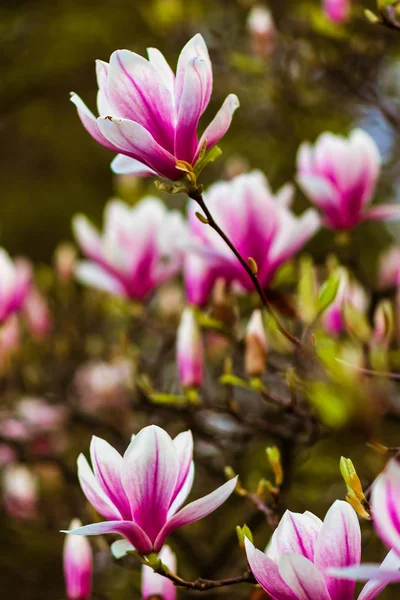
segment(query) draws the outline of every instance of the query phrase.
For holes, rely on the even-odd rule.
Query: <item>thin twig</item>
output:
[[[206,591],[212,589],[224,587],[242,583],[256,584],[257,583],[252,573],[248,570],[241,575],[235,577],[219,580],[212,580],[199,578],[194,581],[188,581],[170,572],[166,572],[161,568],[154,571],[160,574],[172,581],[176,586],[199,591]]]

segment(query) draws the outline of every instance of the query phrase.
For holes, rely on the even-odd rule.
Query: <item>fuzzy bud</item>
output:
[[[66,590],[66,595],[69,600],[85,600],[89,598],[91,594],[93,562],[91,546],[87,538],[82,536],[67,535],[65,539],[63,561]],[[74,529],[82,525],[78,519],[73,519],[70,525],[70,529]]]
[[[195,315],[192,309],[188,307],[183,311],[177,333],[177,363],[180,382],[183,387],[199,388],[202,383],[203,379],[203,344],[200,330],[197,323]]]
[[[263,319],[261,310],[255,310],[252,315],[247,327],[245,341],[245,369],[246,373],[249,377],[256,378],[261,376],[265,370],[267,357],[267,344],[263,322]]]

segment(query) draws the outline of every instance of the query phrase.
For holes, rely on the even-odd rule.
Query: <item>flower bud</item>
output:
[[[47,302],[45,298],[37,288],[32,288],[24,304],[24,312],[28,329],[33,336],[38,339],[43,339],[48,335],[51,329],[51,318]]]
[[[258,56],[263,57],[270,55],[273,50],[276,36],[276,29],[270,10],[263,5],[254,5],[248,16],[247,23],[247,28],[250,35],[253,53]]]
[[[163,600],[176,600],[176,588],[172,581],[165,577],[154,572],[152,568],[145,565],[142,566],[142,580],[141,591],[143,600],[149,600],[153,598],[160,598]],[[158,558],[167,568],[171,573],[176,574],[177,570],[177,562],[175,554],[172,551],[169,546],[165,545],[158,554]]]
[[[87,538],[82,536],[67,535],[65,540],[64,547],[63,561],[66,590],[66,595],[69,600],[86,600],[91,594],[93,563],[91,546]],[[70,529],[74,529],[82,525],[78,519],[73,519],[70,525]]]
[[[253,378],[260,377],[265,370],[267,355],[267,344],[263,322],[263,319],[261,310],[255,310],[252,315],[247,327],[245,342],[245,370],[247,375]]]
[[[394,319],[392,306],[389,300],[383,300],[378,305],[374,314],[374,327],[371,346],[374,347],[378,346],[387,351],[391,341],[394,329]]]
[[[338,23],[345,21],[349,18],[350,12],[350,0],[323,0],[323,5],[324,11],[327,17],[332,21]]]
[[[74,275],[77,253],[76,248],[70,243],[62,243],[56,248],[53,259],[54,266],[57,276],[62,283],[65,284],[72,280]]]
[[[29,468],[21,464],[11,464],[6,467],[3,476],[3,496],[5,509],[10,516],[19,519],[31,519],[35,517],[37,513],[38,486],[36,477]]]
[[[237,526],[236,527],[236,532],[238,539],[240,548],[244,550],[245,544],[245,540],[246,536],[253,544],[253,536],[251,531],[245,523],[243,527]]]
[[[283,481],[283,470],[281,462],[281,457],[279,449],[275,446],[273,447],[267,447],[266,450],[267,457],[273,471],[275,478],[275,484],[278,486],[282,485]]]
[[[7,465],[16,461],[16,454],[12,447],[7,444],[3,443],[0,443],[0,468],[2,468]]]
[[[187,308],[183,311],[177,333],[177,363],[180,381],[183,387],[192,387],[196,388],[200,386],[203,380],[203,345],[201,335],[193,310],[191,308]]]

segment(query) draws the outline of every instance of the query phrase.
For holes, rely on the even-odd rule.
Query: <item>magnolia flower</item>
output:
[[[230,480],[206,496],[191,503],[180,509],[191,489],[194,476],[194,464],[192,460],[193,446],[192,434],[188,431],[180,434],[173,440],[161,427],[152,425],[144,428],[133,438],[123,457],[105,441],[93,436],[91,446],[92,471],[84,455],[78,457],[78,474],[82,489],[91,504],[107,521],[84,526],[65,533],[81,535],[96,535],[108,533],[119,533],[141,554],[146,554],[160,551],[167,537],[177,528],[201,519],[219,507],[231,494],[235,488],[237,478]]]
[[[371,498],[371,506],[374,526],[378,535],[391,550],[382,564],[366,564],[350,566],[342,569],[332,569],[331,573],[335,576],[352,580],[358,580],[363,581],[372,579],[379,583],[381,589],[390,582],[400,582],[400,480],[400,466],[396,459],[391,459],[385,469],[376,479],[372,487]]]
[[[373,139],[364,130],[356,129],[350,133],[349,139],[326,132],[321,135],[313,147],[306,141],[300,146],[297,157],[297,181],[305,194],[324,214],[324,222],[326,226],[336,230],[345,230],[353,228],[362,221],[369,220],[385,220],[400,217],[400,210],[398,206],[382,204],[372,207],[368,207],[373,197],[380,172],[381,162],[379,151]]]
[[[2,323],[13,313],[20,311],[25,301],[30,290],[31,282],[31,268],[28,262],[23,259],[17,259],[13,261],[5,250],[0,248],[0,280],[1,284],[0,293],[0,323]]]
[[[276,36],[276,27],[270,10],[265,5],[254,5],[250,11],[247,20],[247,29],[250,35],[253,50],[254,54],[263,57],[269,55],[273,49]]]
[[[81,537],[67,536],[64,545],[63,562],[66,593],[68,600],[86,600],[91,596],[93,562],[91,546],[86,538]],[[76,528],[81,526],[79,519],[73,519],[70,525],[71,528]]]
[[[28,329],[34,338],[41,340],[49,334],[52,326],[52,320],[48,304],[45,296],[41,293],[37,287],[32,287],[24,302],[23,311]]]
[[[323,5],[324,11],[326,15],[331,21],[339,23],[345,21],[349,18],[350,12],[350,0],[323,0]]]
[[[183,173],[176,168],[176,160],[183,160],[194,165],[204,144],[209,148],[216,144],[228,130],[234,112],[239,105],[237,97],[233,93],[228,96],[214,119],[207,128],[199,142],[197,136],[198,121],[208,105],[212,89],[212,68],[206,45],[201,35],[197,34],[185,45],[180,54],[175,75],[161,52],[154,48],[147,49],[148,59],[127,50],[117,50],[111,56],[109,63],[98,60],[96,64],[98,87],[97,105],[100,115],[97,119],[76,94],[72,94],[71,100],[77,107],[79,116],[84,126],[93,138],[103,146],[120,153],[112,162],[113,172],[121,174],[129,173],[140,176],[158,175],[171,180],[179,180]]]
[[[246,374],[250,377],[260,377],[265,370],[267,355],[267,343],[263,321],[262,310],[254,310],[247,326],[245,340],[245,368]]]
[[[118,200],[109,201],[104,214],[104,233],[100,235],[85,216],[81,215],[76,216],[73,221],[74,233],[81,248],[88,260],[77,264],[76,273],[79,280],[84,283],[124,297],[142,300],[156,287],[176,274],[181,267],[183,258],[182,251],[179,246],[186,233],[182,216],[176,211],[168,212],[164,204],[155,197],[147,197],[132,208]]]
[[[142,578],[141,591],[143,600],[149,600],[152,598],[161,598],[164,600],[176,600],[176,588],[172,581],[165,577],[154,572],[152,568],[144,565],[142,568]],[[158,557],[173,574],[176,574],[177,570],[177,562],[175,554],[172,551],[169,546],[165,545],[159,554]]]
[[[391,246],[380,255],[378,267],[378,283],[381,288],[400,287],[400,246]]]
[[[106,408],[116,408],[120,409],[127,406],[129,399],[128,391],[132,386],[134,378],[134,366],[131,360],[127,359],[120,359],[110,363],[103,361],[90,361],[79,367],[74,378],[74,382],[79,396],[80,405],[83,410],[89,412],[95,412],[99,409]]]
[[[59,405],[53,405],[41,398],[31,397],[24,397],[18,404],[17,411],[19,416],[25,424],[36,432],[48,432],[56,430],[63,426],[65,424],[67,416],[67,410],[65,406]]]
[[[182,314],[180,323],[177,332],[177,363],[180,381],[183,387],[199,387],[203,380],[203,344],[201,334],[192,308],[186,308]]]
[[[231,182],[219,182],[210,187],[204,196],[205,201],[216,221],[225,232],[244,258],[251,257],[257,263],[259,280],[264,289],[269,285],[277,269],[303,246],[319,227],[319,219],[315,210],[309,209],[298,219],[289,209],[293,194],[292,186],[285,186],[274,197],[264,176],[259,170],[237,176]],[[207,301],[215,281],[220,277],[229,283],[233,283],[250,292],[253,288],[250,278],[230,249],[213,229],[199,221],[195,213],[199,208],[193,200],[189,205],[189,223],[191,243],[185,264],[185,276],[188,299],[192,304],[201,305]]]
[[[324,522],[308,511],[302,514],[286,511],[273,535],[265,553],[259,550],[246,538],[245,543],[248,562],[252,572],[258,582],[273,600],[352,600],[354,596],[355,581],[338,580],[326,571],[331,567],[342,567],[353,564],[359,564],[361,555],[361,533],[356,513],[347,502],[337,500],[327,512]],[[367,584],[358,596],[358,600],[373,600],[386,585],[375,581]]]
[[[341,268],[340,279],[338,289],[334,300],[323,313],[322,318],[322,324],[325,330],[330,334],[334,336],[338,336],[346,330],[345,307],[350,306],[359,313],[364,314],[368,311],[369,299],[363,287],[355,280],[350,281],[348,273],[345,269]]]
[[[38,491],[38,483],[36,477],[29,468],[22,464],[13,463],[7,466],[3,474],[3,490],[4,504],[8,514],[18,519],[30,519],[35,517],[37,513]]]

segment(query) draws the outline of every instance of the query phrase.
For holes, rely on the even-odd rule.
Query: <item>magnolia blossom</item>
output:
[[[297,252],[310,238],[319,227],[319,218],[315,210],[309,209],[298,219],[289,209],[293,194],[293,187],[285,186],[274,196],[264,175],[258,170],[235,177],[232,181],[215,183],[204,195],[205,201],[216,221],[228,236],[243,257],[254,259],[258,267],[258,278],[264,289],[269,285],[277,269]],[[254,288],[250,278],[227,245],[212,228],[199,221],[195,214],[199,207],[192,201],[189,205],[190,250],[185,261],[185,276],[188,298],[191,303],[201,305],[207,301],[215,281],[220,277],[229,283],[233,282],[243,290],[250,291]]]
[[[267,56],[273,50],[276,37],[276,27],[270,10],[266,6],[259,4],[261,5],[254,5],[250,11],[247,20],[247,29],[250,35],[253,52],[259,56]]]
[[[265,553],[255,548],[249,540],[245,539],[247,558],[252,572],[258,582],[273,600],[353,600],[354,594],[355,582],[336,578],[326,571],[330,568],[359,564],[361,555],[361,533],[356,513],[348,503],[337,500],[328,511],[323,522],[308,510],[302,514],[286,511],[273,535]],[[365,585],[357,600],[371,600],[377,597],[385,586],[383,582],[371,581]],[[393,560],[393,555],[389,554],[387,560]],[[400,559],[396,559],[400,566]]]
[[[323,0],[323,5],[324,11],[326,15],[331,21],[339,23],[345,21],[349,18],[350,12],[350,0]]]
[[[93,561],[91,546],[87,539],[82,537],[67,536],[64,545],[63,562],[66,593],[68,600],[85,600],[89,598],[91,594],[92,581]],[[79,519],[73,519],[70,525],[73,529],[81,526]]]
[[[37,478],[28,467],[22,464],[13,463],[7,466],[4,471],[3,476],[3,492],[4,504],[8,514],[18,519],[30,519],[35,517],[37,513],[38,491],[38,485]]]
[[[129,399],[128,391],[132,387],[134,376],[134,366],[132,361],[128,359],[120,359],[111,363],[97,360],[88,362],[79,367],[74,377],[74,381],[79,397],[79,402],[82,409],[86,412],[95,412],[100,409],[116,408],[120,409],[127,406]]]
[[[304,142],[299,149],[297,159],[297,180],[304,193],[324,214],[324,222],[326,226],[336,230],[347,230],[352,228],[362,221],[369,220],[385,220],[400,217],[400,210],[399,206],[382,204],[372,207],[368,207],[373,197],[380,172],[381,162],[379,151],[373,139],[364,130],[356,129],[350,133],[349,139],[327,132],[321,134],[313,148],[309,142]]]
[[[121,174],[129,173],[140,176],[158,175],[171,180],[179,180],[183,173],[176,168],[176,160],[183,160],[194,165],[204,144],[209,148],[216,144],[228,130],[234,112],[239,105],[237,97],[233,93],[228,96],[214,119],[206,129],[199,142],[197,135],[199,120],[209,103],[212,90],[212,68],[206,45],[201,35],[197,34],[185,45],[180,54],[175,75],[161,52],[154,48],[147,49],[148,59],[127,50],[117,50],[111,55],[110,63],[98,60],[96,64],[98,87],[97,105],[100,116],[96,118],[76,94],[72,94],[71,100],[77,107],[79,116],[85,128],[97,142],[119,154],[112,163],[113,172]]]
[[[78,459],[78,474],[82,489],[91,505],[108,520],[77,528],[66,533],[81,535],[96,535],[108,533],[119,533],[142,554],[160,551],[168,535],[177,528],[201,519],[219,507],[231,494],[235,488],[237,478],[230,480],[211,493],[181,508],[191,489],[194,476],[194,464],[192,460],[193,440],[190,431],[179,434],[174,440],[160,427],[152,425],[144,428],[133,438],[123,457],[105,441],[93,436],[91,446],[92,471],[85,457],[81,454]]]
[[[186,308],[183,312],[177,332],[177,363],[180,381],[183,387],[199,387],[203,380],[203,344],[200,330],[193,311],[191,308]]]
[[[345,306],[348,305],[360,313],[365,314],[368,308],[369,302],[368,296],[362,286],[355,280],[350,281],[348,273],[345,269],[341,269],[339,285],[335,299],[324,312],[322,316],[322,324],[325,330],[330,334],[334,336],[338,336],[346,330],[345,314]]]
[[[81,248],[88,260],[78,263],[75,273],[81,282],[127,298],[142,300],[156,287],[176,274],[182,266],[183,255],[180,245],[186,233],[182,216],[176,211],[168,211],[163,203],[155,197],[147,197],[132,208],[118,200],[109,201],[104,214],[104,231],[100,235],[84,215],[77,215],[73,221],[74,233]]]
[[[24,397],[18,404],[17,411],[19,416],[25,424],[35,432],[39,433],[48,432],[60,429],[65,424],[67,416],[67,410],[65,406],[59,405],[52,405],[42,398],[30,397]]]
[[[28,294],[24,303],[23,310],[25,319],[28,329],[34,338],[40,340],[46,337],[50,332],[52,325],[52,320],[48,304],[45,296],[41,293],[37,287],[32,287],[30,293]]]
[[[29,293],[31,285],[31,268],[29,263],[23,259],[17,259],[13,261],[5,250],[0,248],[0,323],[2,323],[13,313],[20,311]]]
[[[144,565],[142,568],[142,578],[141,591],[143,600],[148,600],[159,597],[165,600],[176,600],[176,588],[172,581],[165,577],[154,572],[152,568]],[[165,545],[159,554],[158,557],[172,573],[176,574],[177,570],[177,563],[176,556],[172,551],[169,546]]]

